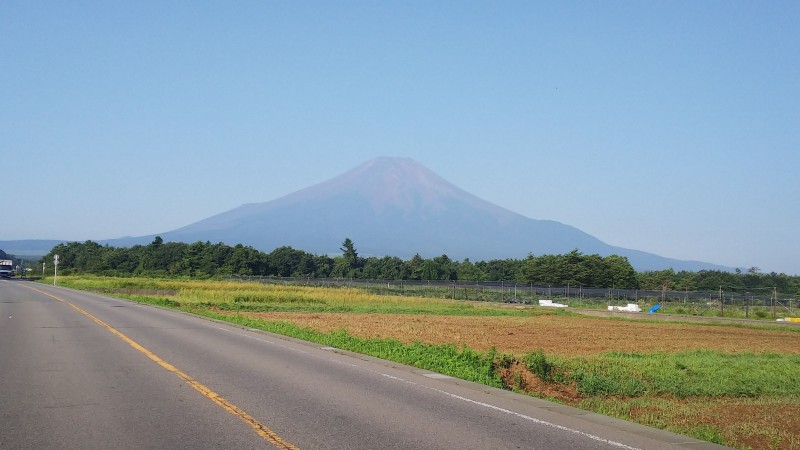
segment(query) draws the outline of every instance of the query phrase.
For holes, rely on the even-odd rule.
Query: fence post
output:
[[[745,310],[745,314],[746,318],[749,318],[749,307],[748,296],[749,292],[746,292],[743,301],[743,305]]]
[[[772,319],[775,320],[776,318],[775,304],[777,299],[777,288],[773,286],[773,294],[771,299],[772,301]]]

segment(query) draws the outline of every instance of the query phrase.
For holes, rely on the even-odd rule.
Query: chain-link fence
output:
[[[772,319],[800,314],[800,300],[795,296],[782,294],[773,288],[757,289],[750,291],[727,291],[723,288],[713,291],[704,292],[690,291],[599,288],[576,286],[547,286],[501,281],[438,281],[404,280],[379,280],[332,278],[252,276],[250,277],[229,277],[236,280],[278,284],[362,289],[380,295],[412,296],[472,301],[498,302],[525,305],[533,305],[545,299],[580,308],[603,308],[631,304],[637,304],[641,309],[646,311],[657,305],[662,313],[708,316]]]

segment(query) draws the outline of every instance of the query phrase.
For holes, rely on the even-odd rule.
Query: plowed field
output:
[[[403,342],[445,343],[464,344],[475,350],[487,350],[493,346],[500,352],[522,354],[541,348],[546,354],[574,355],[579,354],[595,354],[610,351],[635,352],[672,352],[695,349],[709,349],[731,352],[751,351],[755,352],[800,353],[800,334],[793,332],[737,327],[668,323],[643,322],[559,316],[517,317],[484,317],[365,314],[271,313],[247,313],[248,316],[274,321],[284,321],[323,332],[345,328],[351,335],[367,338],[393,338]]]

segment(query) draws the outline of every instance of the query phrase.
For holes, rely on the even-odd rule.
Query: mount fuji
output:
[[[695,261],[675,260],[640,251],[611,246],[576,228],[555,221],[531,219],[483,200],[457,187],[420,164],[408,158],[379,157],[368,161],[335,178],[271,201],[247,204],[172,231],[158,234],[166,241],[193,242],[200,241],[223,242],[230,245],[243,244],[268,252],[280,246],[289,246],[316,254],[338,254],[342,241],[348,237],[355,243],[360,254],[366,256],[396,256],[407,259],[417,253],[427,258],[446,254],[452,259],[486,260],[524,257],[528,254],[562,254],[576,249],[585,254],[616,255],[625,256],[637,270],[655,270],[669,268],[695,271],[705,269],[732,270],[726,267]],[[150,242],[153,236],[103,241],[111,245],[122,246]]]

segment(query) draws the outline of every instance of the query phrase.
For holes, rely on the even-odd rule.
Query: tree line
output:
[[[268,253],[241,244],[233,246],[221,243],[197,242],[189,244],[178,242],[166,242],[156,236],[150,244],[130,247],[113,247],[90,241],[58,244],[39,263],[52,261],[55,254],[59,254],[59,274],[82,273],[116,276],[194,277],[203,278],[226,276],[259,276],[412,280],[502,281],[539,285],[658,290],[714,291],[722,286],[727,290],[752,290],[776,287],[782,293],[800,294],[800,277],[781,274],[763,274],[753,267],[745,273],[716,271],[678,272],[671,270],[636,272],[625,256],[587,255],[575,250],[563,255],[529,255],[522,259],[497,259],[473,262],[468,259],[456,262],[445,255],[428,258],[417,255],[407,260],[392,256],[376,257],[361,257],[350,238],[344,239],[339,256],[313,254],[287,246],[280,247]]]

